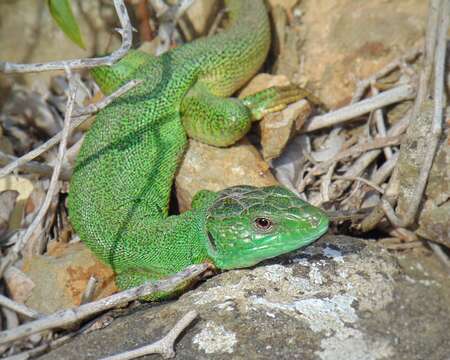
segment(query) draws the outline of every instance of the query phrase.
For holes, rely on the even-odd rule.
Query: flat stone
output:
[[[309,0],[302,0],[298,7],[302,15],[289,18],[290,25],[285,31],[281,53],[277,60],[277,74],[286,74],[292,82],[305,85],[330,108],[339,107],[349,103],[358,80],[366,78],[374,73],[418,44],[423,38],[425,32],[428,1],[418,0],[374,1],[346,0],[329,0],[325,1]]]
[[[199,312],[199,318],[180,338],[176,346],[177,359],[321,359],[325,360],[398,359],[446,359],[450,342],[448,327],[450,320],[450,280],[434,257],[408,255],[398,259],[371,241],[339,236],[326,236],[303,250],[273,259],[253,268],[225,272],[210,279],[197,288],[183,295],[179,300],[156,305],[145,305],[128,315],[115,319],[109,327],[76,337],[73,341],[42,357],[44,359],[80,359],[79,349],[83,349],[82,359],[94,359],[118,353],[152,343],[165,335],[184,314],[193,309]],[[142,359],[157,359],[157,356],[147,356]]]

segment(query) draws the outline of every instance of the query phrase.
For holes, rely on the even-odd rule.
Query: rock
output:
[[[428,202],[419,217],[419,227],[417,231],[418,235],[422,237],[439,243],[450,249],[450,200],[442,205],[438,206],[432,202]]]
[[[136,348],[160,339],[188,311],[194,309],[200,313],[199,320],[186,330],[176,344],[177,359],[315,359],[331,360],[390,359],[427,359],[436,360],[446,358],[450,344],[447,331],[450,320],[450,280],[435,258],[406,256],[399,260],[371,242],[342,236],[327,236],[303,250],[277,258],[253,268],[225,272],[210,279],[196,289],[184,294],[179,300],[157,305],[145,306],[129,315],[117,319],[107,328],[76,337],[73,341],[46,355],[41,359],[80,359],[79,349],[83,349],[83,359],[94,359]]]
[[[30,296],[33,289],[35,285],[33,281],[25,274],[20,270],[14,266],[10,266],[5,272],[4,277],[9,296],[15,301],[20,303],[24,303]]]
[[[309,116],[312,112],[312,107],[306,100],[302,100],[295,103],[291,104],[285,109],[279,112],[269,114],[262,120],[260,125],[261,133],[261,142],[263,158],[267,161],[271,160],[280,156],[291,138],[299,131]]]
[[[239,93],[239,98],[243,98],[273,86],[286,86],[290,84],[289,79],[284,75],[273,75],[265,73],[260,73],[253,78]]]
[[[268,2],[271,8],[274,8],[275,6],[279,6],[283,7],[286,11],[291,11],[294,6],[300,1],[298,0],[268,0]]]
[[[185,155],[175,180],[177,197],[179,204],[180,212],[189,209],[193,196],[200,190],[206,190],[217,191],[229,187],[237,185],[268,186],[277,184],[277,183],[270,171],[267,163],[263,161],[260,155],[253,145],[246,140],[242,140],[231,147],[225,148],[218,148],[200,143],[194,140],[190,140],[188,149]]]
[[[286,29],[281,54],[277,61],[277,74],[285,74],[292,82],[307,86],[330,108],[338,107],[350,102],[357,80],[366,78],[406,52],[422,40],[425,32],[428,1],[418,0],[386,1],[332,0],[327,1],[301,0],[299,7],[303,16],[294,16],[290,22],[290,27]]]
[[[68,308],[79,305],[82,294],[85,289],[90,276],[95,276],[99,281],[98,287],[95,293],[94,299],[101,298],[111,294],[116,290],[114,283],[114,275],[111,269],[102,263],[81,243],[67,244],[61,243],[57,243],[48,249],[48,255],[36,256],[25,259],[23,270],[35,284],[30,296],[25,303],[30,307],[35,309],[40,312],[48,314],[64,308]]]
[[[302,100],[291,104],[284,110],[266,115],[260,122],[260,139],[262,150],[262,155],[265,161],[269,161],[280,156],[288,142],[303,125],[306,120],[312,112],[312,108],[306,100]],[[274,86],[285,86],[291,84],[285,75],[272,75],[263,73],[255,76],[239,94],[239,98],[243,98]]]

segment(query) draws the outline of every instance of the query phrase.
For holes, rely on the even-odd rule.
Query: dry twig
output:
[[[358,82],[352,99],[352,103],[358,102],[363,96],[365,92],[370,86],[374,87],[373,85],[380,79],[386,76],[392,72],[396,69],[402,66],[404,63],[413,61],[415,59],[421,54],[423,53],[423,46],[417,48],[413,48],[404,55],[397,59],[393,61],[371,76],[365,79]]]
[[[101,359],[104,360],[127,360],[151,354],[159,354],[166,359],[175,357],[174,344],[179,335],[187,328],[198,315],[195,310],[191,310],[181,319],[180,319],[165,337],[158,341],[152,344],[133,350]]]
[[[36,319],[42,317],[42,314],[33,309],[30,308],[23,304],[14,301],[5,296],[0,294],[0,306],[2,306],[10,309],[19,314],[31,319]]]
[[[30,161],[25,163],[13,166],[11,171],[7,172],[9,173],[17,169],[29,173],[37,174],[43,176],[50,176],[53,172],[53,168],[49,165],[34,161]],[[0,165],[7,166],[12,163],[18,160],[18,158],[14,156],[6,154],[0,151]],[[70,176],[70,172],[65,168],[63,168],[60,175],[61,179],[68,179]],[[3,172],[3,167],[0,171]]]
[[[363,183],[371,187],[377,191],[381,194],[384,194],[384,190],[376,184],[373,182],[367,179],[357,176],[339,176],[335,175],[334,177],[333,175],[333,179],[347,180],[350,181],[358,181]]]
[[[376,109],[373,114],[374,116],[375,122],[379,137],[385,137],[387,136],[385,122],[383,112],[381,109]],[[385,155],[386,159],[390,159],[393,155],[392,149],[389,147],[384,147],[383,151]],[[378,89],[374,86],[372,86],[371,89],[373,96],[377,96],[379,93]]]
[[[389,105],[413,98],[415,94],[415,87],[410,84],[406,84],[394,88],[372,97],[328,113],[324,115],[315,116],[305,123],[302,129],[303,133],[314,131],[323,128],[328,127],[348,121],[375,110],[383,107]]]
[[[81,298],[81,304],[84,304],[89,302],[92,301],[94,294],[98,284],[98,280],[96,277],[92,276],[89,279]]]
[[[449,258],[443,250],[440,245],[430,241],[428,243],[431,248],[442,263],[450,270],[450,260]]]

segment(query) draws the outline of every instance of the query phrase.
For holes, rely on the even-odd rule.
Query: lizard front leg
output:
[[[201,84],[197,84],[190,91],[184,99],[181,105],[181,114],[183,126],[190,137],[210,145],[222,147],[230,146],[241,138],[250,130],[252,122],[261,120],[263,116],[269,113],[283,110],[289,104],[311,95],[297,86],[272,87],[241,99],[233,98],[224,98],[213,95]]]

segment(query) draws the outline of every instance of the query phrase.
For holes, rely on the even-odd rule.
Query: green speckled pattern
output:
[[[220,98],[229,96],[253,76],[264,61],[270,44],[269,22],[263,0],[227,0],[230,22],[228,29],[213,37],[199,40],[171,51],[158,58],[133,50],[122,61],[110,68],[101,67],[93,70],[93,75],[105,93],[109,93],[130,79],[142,79],[143,83],[112,103],[98,114],[95,122],[87,134],[79,154],[70,186],[69,213],[72,224],[81,238],[98,257],[111,266],[117,274],[116,282],[120,288],[126,288],[179,271],[189,265],[208,261],[224,268],[247,266],[259,256],[250,256],[250,260],[236,261],[240,254],[233,254],[231,263],[226,261],[227,255],[223,256],[211,247],[211,232],[207,232],[208,220],[214,212],[210,207],[222,193],[201,192],[197,197],[193,209],[178,216],[168,216],[168,204],[174,176],[187,144],[186,132],[203,141],[220,146],[230,145],[247,132],[252,113],[240,100]],[[297,222],[303,229],[317,238],[324,231]],[[277,245],[271,254],[265,253],[265,258],[277,255],[284,246]],[[279,222],[276,239],[283,239],[283,223]],[[284,203],[287,195],[294,202],[295,195],[280,189],[284,192],[280,201]],[[292,229],[286,229],[290,240],[292,236]],[[275,218],[281,214],[275,205]],[[305,241],[297,241],[298,247],[304,245]],[[213,229],[220,228],[215,219]],[[216,242],[229,241],[219,237]]]

